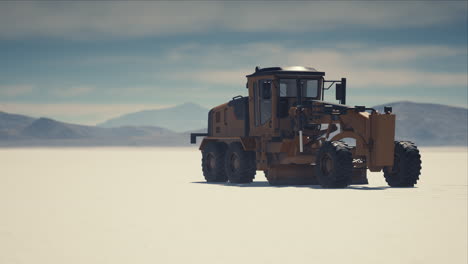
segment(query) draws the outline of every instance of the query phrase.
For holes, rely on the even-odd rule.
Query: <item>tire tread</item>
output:
[[[224,162],[225,162],[226,146],[225,144],[218,142],[210,142],[202,151],[202,169],[204,177],[207,182],[227,182],[227,177]],[[215,171],[210,171],[207,165],[207,157],[208,153],[212,153],[215,158]]]
[[[384,168],[384,176],[387,183],[392,187],[412,187],[416,184],[419,179],[420,173],[422,167],[421,156],[419,151],[417,147],[413,142],[409,141],[394,141],[395,149],[394,151],[400,155],[400,171],[398,175],[392,174],[391,171],[391,167]]]

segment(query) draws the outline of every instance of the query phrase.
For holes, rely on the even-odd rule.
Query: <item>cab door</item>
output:
[[[252,135],[259,136],[265,136],[272,135],[274,130],[274,99],[276,94],[274,90],[273,82],[273,78],[264,78],[253,81],[253,108],[254,112],[252,128]]]

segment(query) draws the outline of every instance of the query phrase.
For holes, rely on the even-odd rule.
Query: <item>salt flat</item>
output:
[[[467,159],[467,148],[422,148],[423,169],[420,183],[414,188],[388,188],[381,173],[369,173],[369,185],[358,185],[345,189],[323,189],[318,186],[288,187],[272,187],[268,185],[262,173],[258,173],[254,183],[245,185],[218,184],[204,184],[200,166],[200,153],[194,148],[58,148],[54,149],[0,149],[0,263],[67,264],[80,263],[292,263],[467,263],[468,234],[467,225]]]

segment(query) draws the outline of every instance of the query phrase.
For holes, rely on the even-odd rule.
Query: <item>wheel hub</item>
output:
[[[320,167],[323,174],[327,176],[331,174],[333,170],[333,160],[329,154],[327,153],[323,155],[320,162]]]
[[[207,156],[207,165],[208,165],[207,167],[210,171],[214,169],[216,166],[216,162],[214,157],[210,152]]]
[[[236,171],[240,169],[240,160],[237,154],[233,153],[230,158],[230,167],[231,171],[235,172]]]

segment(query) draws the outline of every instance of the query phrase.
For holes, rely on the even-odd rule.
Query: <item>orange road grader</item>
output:
[[[191,133],[191,143],[196,143],[196,137],[204,137],[199,148],[202,154],[202,171],[207,182],[249,183],[253,181],[257,170],[263,170],[270,185],[292,185],[319,184],[325,188],[344,188],[351,184],[368,184],[367,169],[373,172],[382,171],[387,183],[393,187],[412,187],[419,179],[421,167],[421,158],[416,145],[408,141],[395,141],[395,117],[391,107],[385,107],[381,114],[375,109],[362,106],[346,106],[346,79],[336,80],[324,80],[325,73],[310,67],[276,67],[262,68],[256,67],[255,72],[247,76],[248,97],[237,96],[227,103],[215,107],[208,112],[208,133]],[[336,103],[325,101],[325,93],[335,84],[335,97]]]

